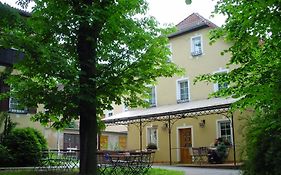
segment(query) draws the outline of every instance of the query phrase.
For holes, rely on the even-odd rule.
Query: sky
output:
[[[225,17],[221,16],[215,16],[214,18],[210,18],[211,13],[214,9],[217,0],[193,0],[191,5],[187,5],[185,4],[185,0],[147,0],[149,4],[149,8],[148,14],[155,17],[162,25],[167,24],[172,24],[176,25],[177,24],[183,20],[188,16],[193,13],[198,13],[204,17],[205,18],[210,20],[219,26],[220,26],[224,23],[225,19]],[[0,0],[2,2],[8,3],[8,4],[12,6],[17,7],[15,4],[16,0]]]

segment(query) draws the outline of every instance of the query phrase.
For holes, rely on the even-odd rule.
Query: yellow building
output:
[[[231,98],[227,99],[216,98],[208,99],[209,94],[222,88],[227,88],[228,84],[224,83],[209,84],[201,82],[194,84],[193,82],[196,77],[203,74],[210,73],[214,74],[219,73],[227,73],[229,70],[225,67],[231,56],[219,54],[224,50],[228,49],[230,44],[220,40],[212,45],[209,44],[209,31],[217,26],[197,13],[193,13],[176,26],[178,31],[168,36],[169,40],[169,47],[171,51],[170,61],[185,69],[185,75],[181,77],[176,76],[169,78],[159,78],[157,85],[151,87],[151,99],[149,100],[151,107],[147,109],[130,109],[120,113],[114,111],[114,115],[103,120],[109,125],[128,125],[128,144],[127,148],[130,150],[143,150],[150,144],[155,144],[157,147],[154,162],[187,163],[194,161],[193,148],[204,147],[208,147],[213,143],[215,139],[220,137],[229,142],[230,146],[228,154],[227,161],[235,162],[240,160],[240,150],[242,142],[242,135],[241,122],[239,119],[242,115],[238,112],[232,113],[228,113],[230,105],[237,100]]]

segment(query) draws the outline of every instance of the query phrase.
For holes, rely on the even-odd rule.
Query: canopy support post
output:
[[[142,121],[140,117],[140,121],[139,125],[140,129],[139,127],[140,131],[140,151],[142,151],[142,137],[143,133],[142,128]]]
[[[168,123],[168,131],[169,135],[168,133],[169,137],[169,162],[171,166],[172,164],[172,159],[171,144],[171,121],[170,116],[169,114]]]
[[[234,125],[233,114],[231,111],[231,117],[232,123],[231,121],[232,126],[232,130],[233,140],[233,151],[234,161],[234,165],[236,168],[236,145],[235,140]]]

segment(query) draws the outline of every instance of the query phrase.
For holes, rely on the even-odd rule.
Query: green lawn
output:
[[[184,175],[184,173],[180,171],[167,170],[163,169],[151,168],[153,169],[150,169],[147,175]],[[37,173],[33,171],[0,171],[0,175],[39,175],[40,173],[41,172],[37,172]],[[62,175],[61,171],[60,173],[56,173],[50,174],[48,172],[48,175]],[[65,173],[68,175],[77,175],[77,171],[76,173]],[[44,172],[43,174],[45,174]]]

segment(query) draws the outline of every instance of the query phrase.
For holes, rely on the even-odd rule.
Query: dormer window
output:
[[[202,44],[202,37],[200,36],[194,36],[196,37],[192,37],[191,40],[191,55],[194,56],[198,56],[202,54],[203,53]]]

